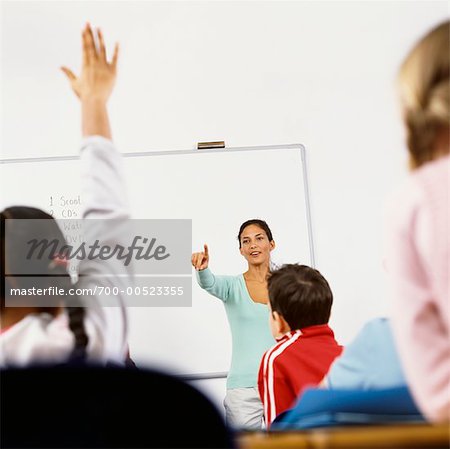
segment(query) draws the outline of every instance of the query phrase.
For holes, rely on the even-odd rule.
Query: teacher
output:
[[[231,365],[227,379],[227,392],[224,402],[227,424],[239,429],[261,429],[263,410],[257,387],[257,375],[260,362],[264,352],[275,343],[270,331],[268,321],[269,316],[267,278],[270,273],[270,253],[276,247],[270,228],[264,220],[252,219],[243,223],[239,230],[238,237],[240,252],[249,265],[245,273],[233,276],[215,276],[208,267],[209,261],[209,252],[206,243],[203,252],[192,253],[192,266],[197,270],[197,278],[199,285],[209,293],[223,301],[232,334],[232,356]]]

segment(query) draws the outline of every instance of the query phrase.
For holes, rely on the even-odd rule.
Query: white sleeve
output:
[[[94,136],[84,139],[81,150],[82,180],[83,218],[87,219],[84,224],[85,242],[91,242],[101,238],[102,245],[106,244],[113,247],[121,244],[125,247],[128,240],[126,231],[129,214],[120,155],[111,141],[99,136]],[[123,363],[127,352],[127,319],[124,293],[131,279],[132,269],[116,258],[105,260],[84,258],[80,263],[78,288],[86,289],[91,292],[80,298],[86,307],[85,326],[89,338],[88,357],[100,361],[111,361]],[[119,295],[105,297],[95,293],[99,287],[115,287]]]

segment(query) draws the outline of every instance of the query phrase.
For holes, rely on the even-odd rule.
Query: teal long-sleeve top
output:
[[[243,275],[229,276],[215,276],[208,268],[197,272],[197,278],[199,285],[209,293],[223,301],[227,315],[232,337],[232,356],[231,365],[227,379],[227,389],[251,387],[257,386],[257,376],[262,356],[266,350],[276,344],[269,327],[268,306],[251,300]]]

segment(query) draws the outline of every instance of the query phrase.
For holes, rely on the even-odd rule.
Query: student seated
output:
[[[0,293],[0,367],[14,366],[23,367],[38,363],[60,363],[71,359],[86,360],[90,362],[124,364],[127,359],[127,323],[124,292],[132,275],[132,270],[117,259],[102,261],[96,258],[82,260],[79,269],[79,281],[73,286],[67,270],[68,262],[66,241],[62,232],[51,215],[39,209],[21,206],[5,208],[0,214],[0,223],[5,232],[0,236],[1,275],[5,283],[5,294]],[[83,211],[82,218],[97,219],[97,226],[86,227],[85,236],[88,241],[103,240],[111,245],[127,243],[128,235],[119,224],[125,224],[129,217],[120,154],[113,144],[107,108],[107,102],[116,80],[117,46],[111,62],[107,60],[102,33],[97,31],[98,49],[95,43],[94,32],[87,24],[82,34],[83,52],[83,63],[80,77],[75,76],[68,68],[63,68],[71,83],[73,91],[80,98],[83,139],[81,151]],[[103,307],[101,295],[48,297],[25,296],[26,304],[17,304],[19,297],[11,295],[12,289],[31,290],[37,279],[11,275],[22,273],[24,263],[23,252],[5,250],[8,248],[23,248],[23,243],[37,236],[58,243],[56,254],[52,259],[40,255],[31,260],[43,292],[52,287],[69,292],[70,288],[86,290],[102,287],[118,287],[119,295],[109,298],[111,307]],[[15,220],[13,226],[8,227],[8,220]],[[114,226],[107,220],[114,220]]]
[[[259,390],[264,409],[266,428],[269,428],[275,417],[292,406],[294,402],[305,387],[317,385],[323,378],[335,358],[341,354],[343,347],[336,342],[333,331],[328,325],[333,298],[328,282],[318,271],[307,266],[294,264],[288,264],[271,274],[268,281],[270,308],[270,325],[273,336],[277,339],[277,343],[264,354],[259,370],[258,383]]]
[[[344,350],[341,356],[336,359],[322,382],[320,386],[331,389],[350,389],[373,390],[406,386],[406,381],[392,333],[390,320],[383,318],[376,318],[367,322],[356,337]]]
[[[426,34],[408,54],[401,67],[399,74],[399,83],[402,115],[406,132],[411,172],[408,178],[390,200],[385,223],[385,265],[388,272],[392,304],[392,319],[393,331],[406,377],[415,400],[426,417],[433,422],[450,422],[450,317],[449,304],[450,282],[450,254],[449,223],[450,197],[449,192],[450,162],[450,21],[446,20]]]

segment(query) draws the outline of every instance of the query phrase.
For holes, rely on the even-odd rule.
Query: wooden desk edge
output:
[[[342,427],[315,429],[301,431],[240,433],[237,437],[237,441],[239,449],[302,449],[347,448],[351,449],[372,448],[439,448],[448,449],[450,445],[450,428],[448,424],[437,425],[423,424],[403,425]]]

